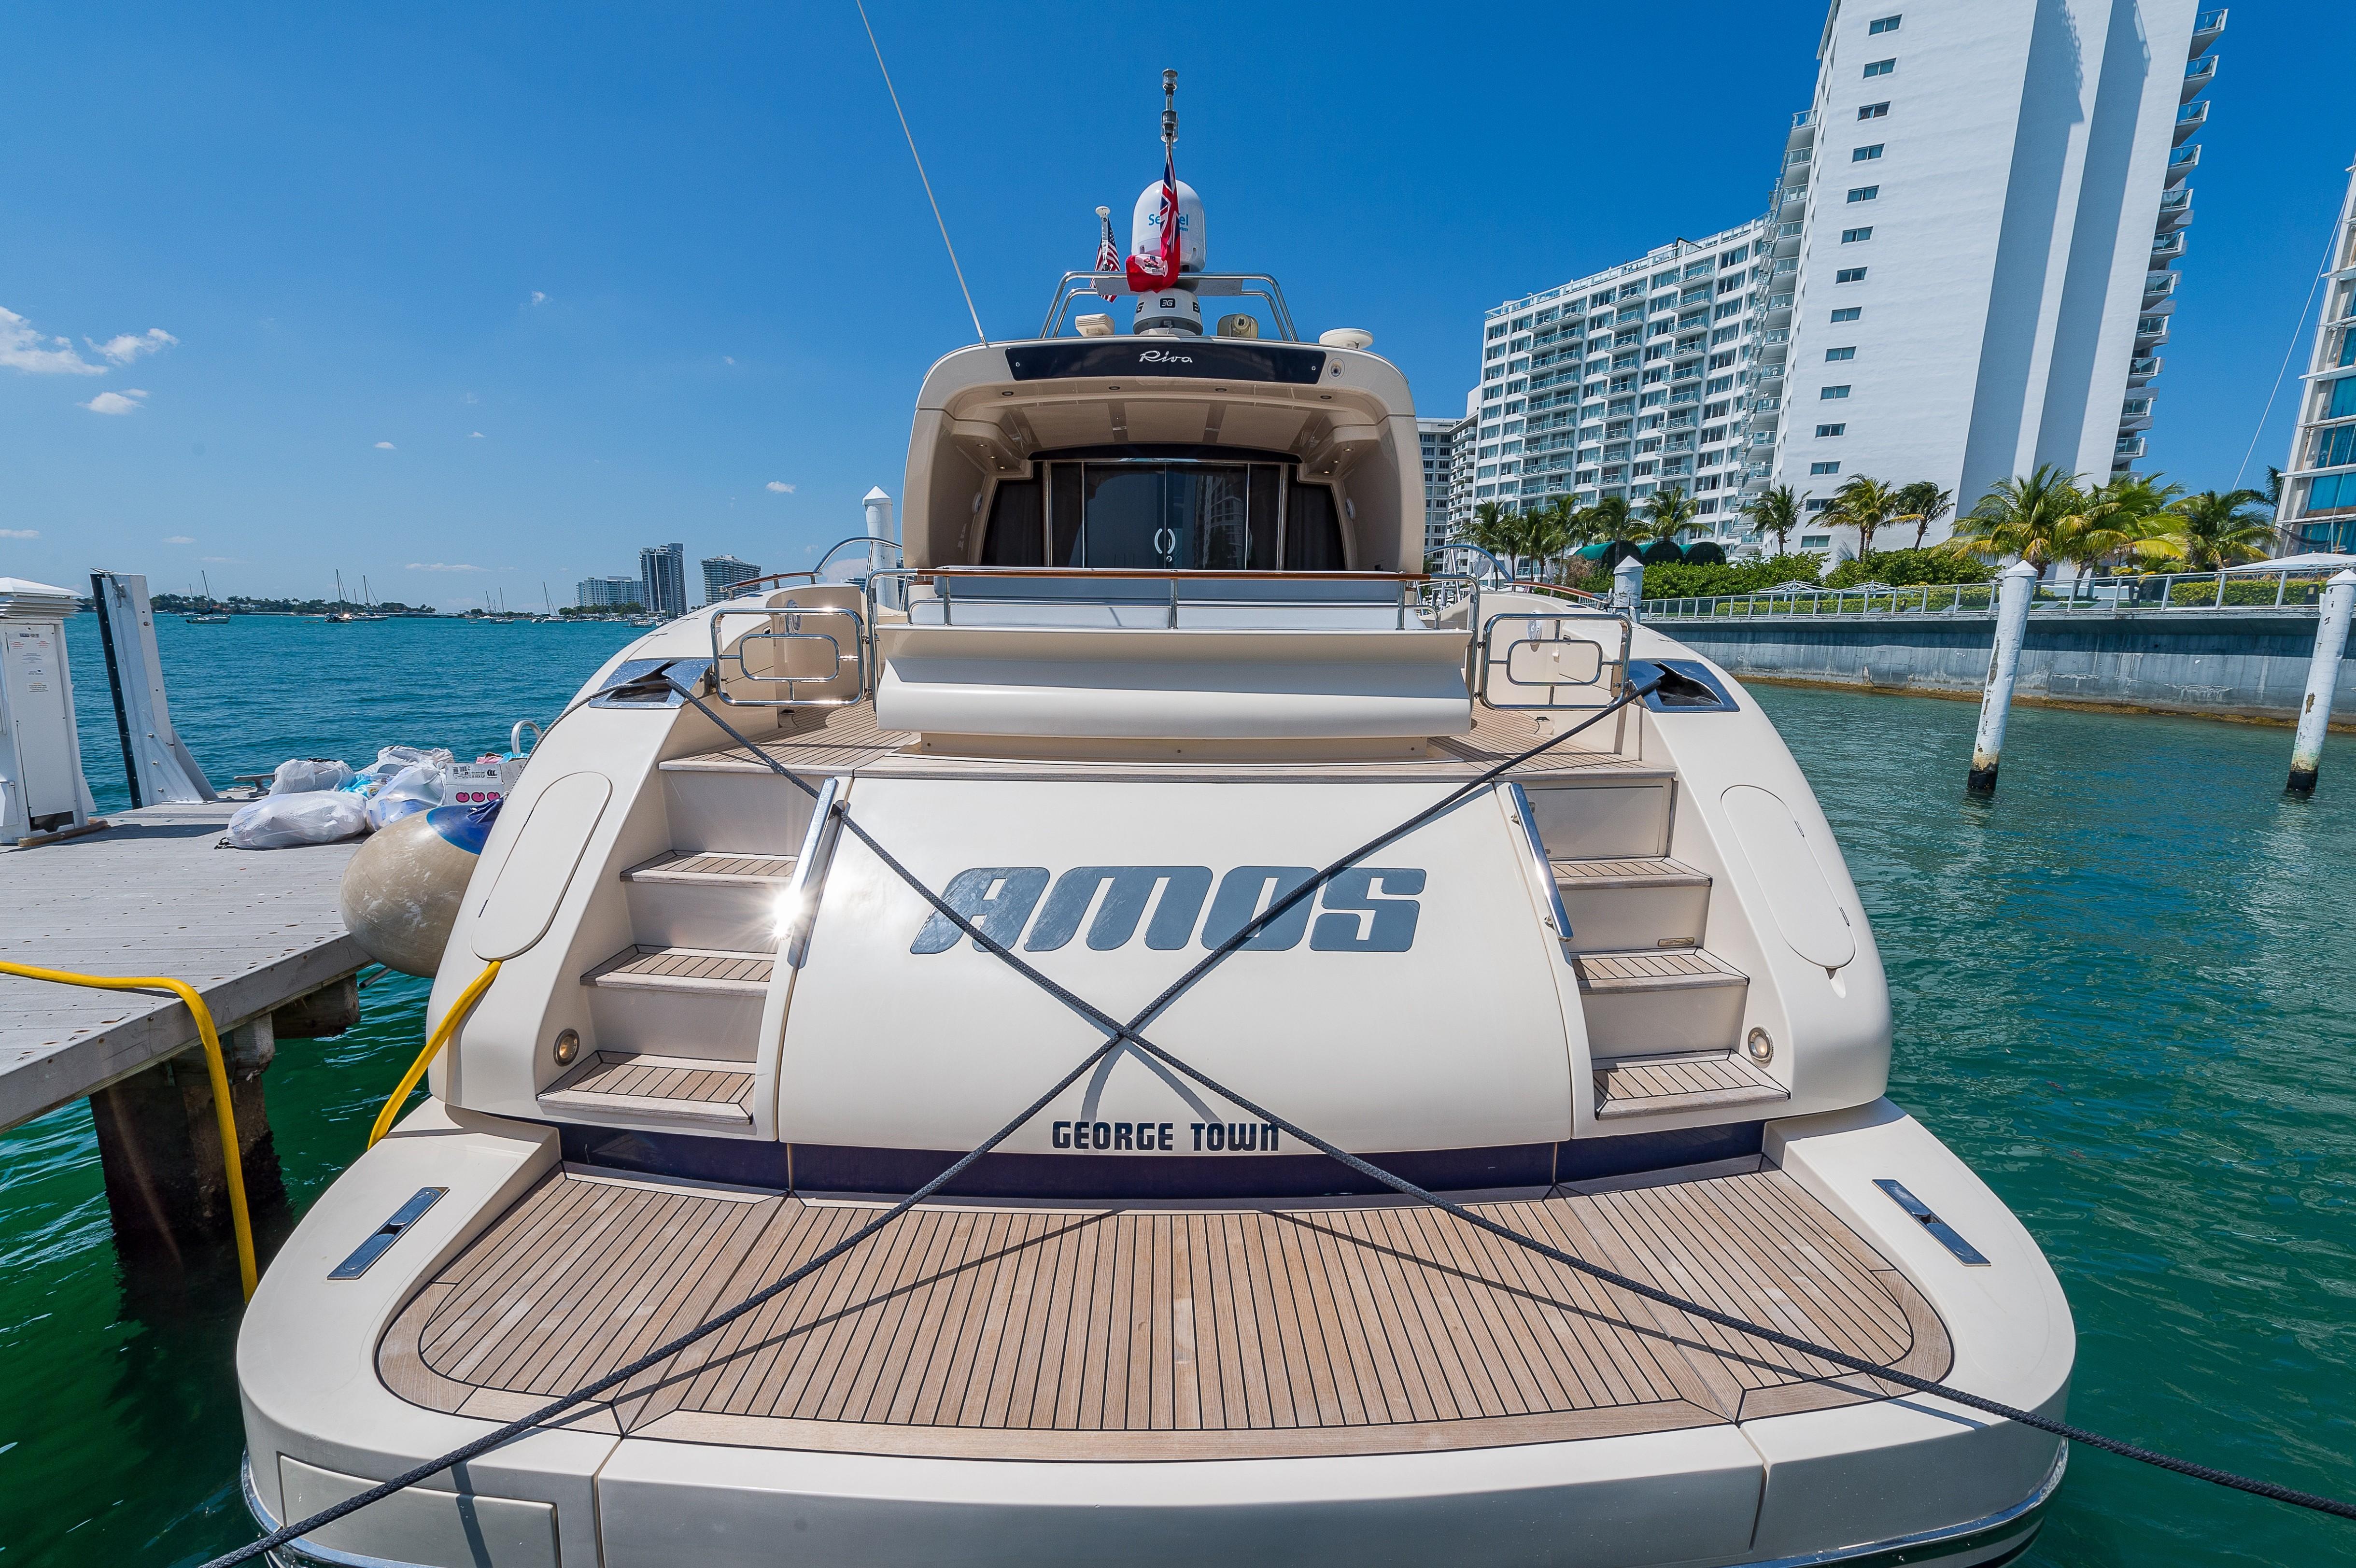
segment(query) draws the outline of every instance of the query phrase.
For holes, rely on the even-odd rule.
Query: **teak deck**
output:
[[[924,1455],[1111,1461],[1358,1454],[1489,1446],[1701,1426],[1887,1397],[1896,1390],[1665,1310],[1419,1205],[1340,1203],[1210,1208],[925,1207],[905,1216],[809,1279],[575,1419],[604,1431],[738,1445]],[[629,1181],[566,1168],[546,1178],[439,1271],[396,1317],[378,1352],[385,1384],[414,1404],[506,1420],[626,1362],[817,1254],[873,1216],[876,1206]],[[1717,1307],[1922,1377],[1943,1376],[1952,1357],[1946,1332],[1918,1291],[1783,1173],[1764,1169],[1618,1190],[1482,1204],[1482,1210],[1579,1256]]]

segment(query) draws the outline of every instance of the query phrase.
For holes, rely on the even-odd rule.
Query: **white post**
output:
[[[1999,761],[2029,606],[2039,576],[2037,569],[2022,561],[1999,574],[1999,598],[1991,660],[1966,787],[1967,794],[1991,797],[1995,791]]]
[[[888,559],[884,543],[898,543],[892,498],[880,486],[872,488],[862,499],[866,521],[865,532],[870,539],[880,542],[872,543],[868,553],[870,575],[897,564]]]
[[[2316,788],[2323,742],[2329,725],[2335,687],[2351,628],[2351,606],[2356,606],[2356,571],[2343,569],[2329,579],[2323,596],[2315,645],[2299,714],[2286,792],[2302,796],[2311,795]]]
[[[1612,607],[1625,610],[1632,622],[1637,618],[1638,607],[1643,594],[1643,564],[1636,556],[1629,556],[1622,560],[1613,569],[1613,585],[1611,601]]]

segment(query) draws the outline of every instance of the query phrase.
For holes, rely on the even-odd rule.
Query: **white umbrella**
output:
[[[2334,571],[2345,567],[2356,567],[2356,555],[2328,553],[2308,553],[2297,555],[2247,563],[2224,568],[2228,574]]]

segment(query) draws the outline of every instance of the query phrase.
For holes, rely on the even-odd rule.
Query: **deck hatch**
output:
[[[448,1191],[447,1187],[429,1187],[419,1189],[327,1275],[330,1280],[358,1279]]]
[[[1901,1184],[1892,1178],[1876,1178],[1874,1184],[1916,1220],[1965,1265],[1989,1266],[1990,1261]]]

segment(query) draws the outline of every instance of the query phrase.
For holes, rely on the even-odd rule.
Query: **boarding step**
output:
[[[663,947],[638,945],[624,950],[583,977],[585,983],[611,989],[676,993],[695,995],[766,996],[775,960],[767,954],[670,946]]]
[[[537,1097],[541,1110],[557,1114],[637,1122],[654,1121],[716,1130],[750,1130],[754,1077],[751,1068],[686,1058],[599,1050]]]
[[[1579,953],[1696,948],[1703,941],[1712,878],[1707,874],[1670,858],[1555,859],[1551,872],[1569,921],[1571,950]]]
[[[1593,1075],[1596,1118],[1602,1120],[1764,1104],[1786,1101],[1790,1092],[1766,1071],[1734,1051],[1662,1054],[1597,1062]]]
[[[622,951],[581,977],[587,986],[596,1049],[749,1062],[756,1056],[759,1028],[775,962],[769,952],[641,943]]]
[[[784,854],[671,851],[622,873],[625,883],[709,888],[734,888],[781,891],[792,874],[797,857]]]
[[[1656,1056],[1682,1052],[1723,1052],[1738,1041],[1750,978],[1702,949],[1649,949],[1577,953],[1575,958],[1592,1056],[1597,1058]]]
[[[634,936],[642,945],[730,951],[755,951],[775,946],[780,901],[789,884],[796,858],[789,854],[752,852],[673,850],[622,873]]]

